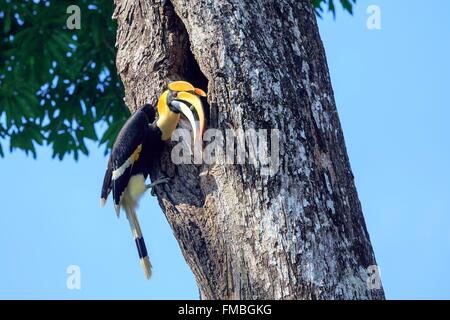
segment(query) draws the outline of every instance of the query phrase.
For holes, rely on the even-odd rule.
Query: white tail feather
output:
[[[132,207],[125,207],[126,214],[129,221],[134,240],[141,238],[143,238],[141,230],[137,216],[134,208]],[[144,274],[147,279],[151,279],[150,278],[152,274],[152,266],[149,260],[148,256],[146,256],[140,259],[140,263],[144,271]]]
[[[144,271],[145,277],[148,279],[150,279],[152,275],[152,266],[150,261],[149,260],[148,256],[144,257],[146,258],[140,259],[140,261],[141,265]]]

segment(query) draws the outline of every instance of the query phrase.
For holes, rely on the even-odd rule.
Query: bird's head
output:
[[[160,97],[157,104],[159,119],[158,117],[157,125],[162,133],[162,140],[169,140],[178,123],[180,118],[180,113],[184,114],[191,124],[194,134],[194,142],[196,142],[198,137],[199,141],[201,141],[205,123],[203,107],[199,97],[206,97],[206,93],[202,89],[196,88],[188,82],[184,81],[177,81],[169,83],[168,88]],[[192,109],[196,111],[200,124],[197,137],[197,127]]]

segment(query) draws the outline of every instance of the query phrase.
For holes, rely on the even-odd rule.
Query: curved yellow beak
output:
[[[203,107],[201,101],[199,97],[206,97],[206,92],[201,89],[195,87],[188,82],[184,81],[175,81],[168,84],[169,90],[176,92],[176,98],[181,102],[186,102],[188,106],[196,110],[200,124],[198,137],[201,142],[205,125],[205,119]],[[194,131],[194,143],[196,142],[197,132],[194,118],[192,113],[190,109],[185,107],[187,106],[182,103],[183,107],[179,109],[188,119]]]
[[[194,116],[192,112],[188,106],[185,103],[181,102],[179,104],[180,111],[187,117],[193,130],[194,136],[194,144],[196,143],[197,135],[197,128]]]
[[[206,92],[199,88],[195,88],[194,90],[195,94],[198,94],[196,95],[204,97],[208,96],[206,94]]]
[[[197,95],[202,97],[206,97],[207,96],[205,91],[199,88],[195,88],[193,85],[188,82],[184,81],[175,81],[170,83],[169,83],[168,87],[171,91],[182,92],[186,92],[193,93]]]
[[[191,84],[189,82],[183,81],[175,81],[168,84],[168,88],[173,91],[180,91],[178,92],[185,91],[195,91],[195,87]]]
[[[199,138],[201,142],[202,140],[202,136],[204,131],[205,123],[205,119],[203,107],[200,99],[198,96],[188,92],[180,92],[176,95],[179,100],[185,101],[194,108],[198,116],[200,124],[199,131]],[[186,115],[188,118],[189,120],[189,116]],[[194,135],[195,137],[195,133],[194,131]],[[196,141],[195,138],[194,141]]]

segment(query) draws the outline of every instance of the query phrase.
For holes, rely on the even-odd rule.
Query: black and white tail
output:
[[[128,221],[129,221],[131,230],[136,244],[141,265],[144,271],[145,277],[150,280],[152,273],[152,266],[149,260],[145,243],[140,227],[134,207],[130,206],[130,207],[125,208],[126,213]]]

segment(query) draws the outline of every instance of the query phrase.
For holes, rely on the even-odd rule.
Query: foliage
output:
[[[81,10],[81,30],[67,30],[66,21],[70,15],[66,11],[73,1],[15,1],[7,0],[0,2],[0,137],[1,142],[8,138],[10,151],[21,149],[36,156],[36,145],[48,144],[53,150],[53,156],[61,159],[67,154],[72,154],[76,160],[80,153],[88,154],[86,139],[100,142],[110,147],[120,125],[116,125],[99,137],[94,124],[105,122],[109,125],[123,123],[129,114],[122,100],[123,89],[115,68],[115,25],[111,18],[114,2],[97,0],[83,1],[76,1]],[[5,152],[0,144],[0,156]]]
[[[319,17],[321,17],[324,11],[324,10],[323,6],[328,9],[328,11],[332,12],[332,13],[335,18],[336,13],[336,9],[335,2],[337,2],[337,0],[312,0],[316,13]],[[356,0],[339,0],[343,9],[351,14],[353,14],[353,7],[355,3],[356,5]]]
[[[2,0],[0,4],[0,157],[4,156],[3,146],[8,143],[10,151],[19,149],[36,156],[36,145],[48,145],[53,149],[53,156],[62,159],[68,154],[78,159],[80,152],[87,155],[86,141],[91,140],[105,146],[105,153],[109,150],[119,130],[130,114],[123,102],[123,88],[115,68],[115,23],[111,18],[113,10],[113,1],[97,0],[80,0],[75,3],[81,10],[81,29],[68,30],[66,22],[70,15],[66,9],[75,2],[66,0]],[[322,5],[328,6],[329,11],[335,13],[334,0],[312,0],[318,15],[323,13]],[[353,0],[340,0],[344,9],[352,13]],[[106,124],[108,129],[99,136],[98,124]]]

